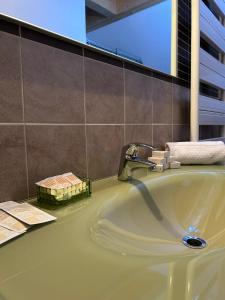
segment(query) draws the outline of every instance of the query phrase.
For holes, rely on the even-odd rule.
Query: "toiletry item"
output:
[[[0,226],[0,245],[20,235],[25,232],[19,232],[10,230],[4,227]]]
[[[157,164],[154,170],[152,171],[159,172],[163,172],[164,170],[164,165],[160,164]]]
[[[50,177],[45,179],[41,181],[36,183],[36,185],[40,186],[40,187],[43,191],[44,192],[50,193],[50,194],[54,195],[56,194],[56,190],[68,188],[72,186],[72,184],[67,180],[61,176],[53,176],[55,177]]]
[[[177,161],[172,161],[174,162],[170,162],[170,164],[169,164],[171,169],[177,169],[181,167],[181,163]]]
[[[155,157],[148,157],[148,160],[158,165],[158,164],[163,165],[167,164],[166,163],[166,159],[165,158]]]
[[[0,244],[5,243],[5,242],[14,238],[24,233],[28,230],[30,226],[34,225],[48,222],[52,221],[56,219],[56,217],[52,216],[45,212],[27,203],[19,203],[12,201],[8,201],[6,202],[0,203]]]
[[[201,142],[186,142],[168,143],[166,144],[166,148],[170,151],[172,156],[174,156],[176,161],[180,161],[182,165],[183,164],[213,164],[218,162],[225,161],[225,146],[223,142],[219,141],[205,141]]]
[[[149,157],[148,160],[156,164],[155,171],[158,172],[162,172],[167,169],[169,168],[169,151],[152,151],[152,157]]]
[[[170,163],[174,161],[175,161],[175,157],[170,155],[167,160],[168,163]]]
[[[78,177],[73,174],[74,173],[68,172],[70,173],[66,173],[62,175],[67,181],[71,183],[74,188],[75,186],[75,188],[71,190],[75,190],[82,191],[83,187],[83,183]]]
[[[170,169],[169,168],[170,166],[168,162],[167,161],[164,165],[164,170]]]
[[[78,196],[87,196],[87,197],[91,195],[91,183],[89,179],[84,179],[82,180],[76,176],[71,172],[60,175],[48,178],[36,183],[37,187],[37,197],[38,201],[45,202],[52,204],[57,204],[64,203],[67,201],[74,200],[78,198]]]
[[[62,177],[63,177],[72,184],[74,185],[82,183],[82,181],[76,176],[71,172],[63,174],[62,173]]]
[[[53,216],[31,205],[27,203],[18,203],[11,201],[7,202],[9,203],[5,202],[4,203],[0,208],[15,218],[25,223],[25,224],[32,225],[44,223],[56,220],[56,217]]]
[[[168,158],[170,154],[170,152],[168,151],[161,151],[155,150],[153,151],[152,152],[152,157],[163,158]]]
[[[0,210],[0,226],[1,226],[7,229],[17,232],[22,233],[26,231],[29,227],[29,226],[21,222],[17,219],[16,219],[9,214],[2,210]]]
[[[170,151],[153,151],[152,154],[153,155],[152,157],[148,157],[148,160],[155,163],[156,165],[154,171],[158,172],[162,172],[167,169],[172,168],[170,169],[175,169],[180,168],[181,164],[180,162],[176,161],[175,162],[175,157],[170,155]]]

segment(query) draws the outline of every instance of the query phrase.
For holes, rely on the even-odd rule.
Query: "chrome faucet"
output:
[[[132,144],[125,145],[122,149],[120,163],[118,175],[118,180],[124,181],[128,180],[132,178],[132,170],[136,168],[149,168],[150,170],[154,170],[156,166],[156,164],[155,163],[142,158],[139,155],[139,148],[146,148],[151,150],[155,150],[155,148],[154,147],[147,144],[139,143],[130,143]]]

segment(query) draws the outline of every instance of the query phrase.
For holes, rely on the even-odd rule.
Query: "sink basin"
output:
[[[46,210],[58,218],[56,222],[29,231],[15,240],[11,241],[0,248],[0,300],[38,300],[42,299],[67,300],[127,300],[220,300],[225,299],[224,279],[225,275],[225,198],[225,166],[188,166],[178,170],[169,170],[163,173],[151,173],[132,182],[120,182],[114,177],[94,182],[92,197],[69,205]],[[189,249],[181,242],[185,234],[195,234],[207,241],[207,247],[203,249]],[[33,204],[38,205],[34,199]]]
[[[225,243],[225,173],[209,171],[181,172],[173,173],[166,172],[160,176],[153,177],[149,176],[143,180],[133,180],[129,182],[121,193],[117,191],[112,199],[106,200],[99,210],[97,217],[94,221],[92,227],[92,236],[94,240],[105,247],[123,254],[144,255],[191,255],[197,252],[203,252],[224,247]],[[207,241],[207,247],[203,249],[190,249],[183,245],[182,238],[187,235],[197,236]]]

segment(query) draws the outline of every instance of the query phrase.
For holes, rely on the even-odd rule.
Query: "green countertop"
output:
[[[184,262],[190,258],[183,258],[179,266],[175,264],[182,259],[177,257],[163,257],[157,258],[149,256],[142,256],[122,255],[104,248],[92,240],[91,231],[93,219],[97,216],[102,205],[108,198],[115,199],[127,193],[131,185],[127,182],[119,182],[116,177],[106,179],[94,182],[92,197],[61,207],[62,206],[45,210],[58,218],[55,222],[34,228],[18,238],[7,243],[0,248],[0,300],[104,300],[124,300],[174,299],[169,296],[171,292],[168,289],[169,268],[184,268]],[[171,175],[186,172],[225,172],[225,166],[190,166],[175,170],[168,170],[163,173],[150,173],[145,177],[139,178],[145,182],[145,178],[158,178],[165,175]],[[38,205],[35,200],[31,201],[34,205]]]

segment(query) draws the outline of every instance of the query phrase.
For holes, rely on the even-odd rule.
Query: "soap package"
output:
[[[56,220],[56,217],[53,216],[27,203],[19,203],[12,201],[8,201],[0,204],[0,245],[20,235],[25,233],[31,226]]]
[[[22,234],[21,232],[18,232],[10,230],[4,227],[0,226],[0,245],[18,236]]]
[[[3,210],[10,215],[29,226],[49,222],[55,220],[57,218],[33,206],[28,203],[17,203],[13,201],[9,201],[0,205],[0,209]]]
[[[16,231],[14,232],[22,233],[26,231],[29,227],[30,226],[26,224],[15,218],[3,210],[0,210],[0,226],[5,228],[11,231]]]
[[[180,162],[175,160],[175,157],[171,155],[170,151],[163,151],[155,150],[157,151],[152,151],[152,157],[148,157],[148,160],[156,164],[155,169],[152,171],[161,172],[162,172],[167,169],[177,169],[181,167],[181,163]]]
[[[75,200],[81,197],[89,197],[91,194],[91,181],[88,179],[81,179],[77,177],[71,172],[56,176],[50,177],[36,183],[37,187],[37,200],[41,202],[46,202],[52,204],[61,204],[73,200]]]

